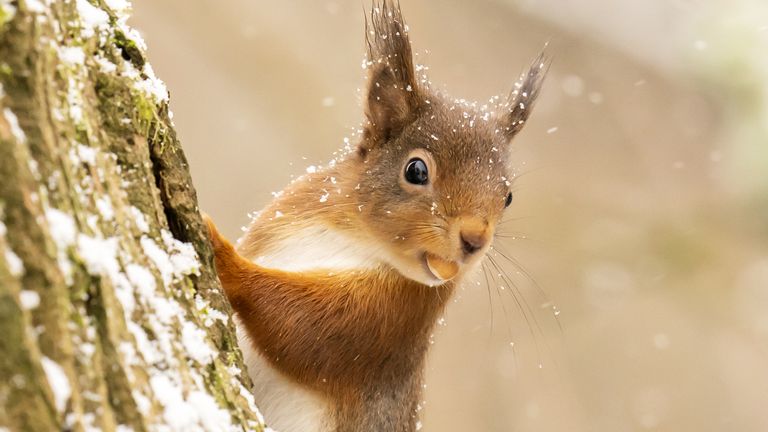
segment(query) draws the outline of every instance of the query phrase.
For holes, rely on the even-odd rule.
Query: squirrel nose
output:
[[[458,220],[459,224],[459,238],[461,241],[461,249],[464,253],[464,256],[469,256],[484,248],[490,240],[490,234],[487,220],[480,217],[466,215],[468,216],[460,216]]]
[[[460,236],[461,236],[462,249],[467,256],[473,254],[484,247],[486,243],[486,239],[483,235],[479,235],[475,233],[471,233],[461,232]]]
[[[469,217],[461,218],[460,233],[461,246],[465,255],[471,255],[484,248],[489,241],[488,230],[488,224],[486,220],[479,218]]]

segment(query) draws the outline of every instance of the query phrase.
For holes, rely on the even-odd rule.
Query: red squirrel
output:
[[[408,33],[397,2],[375,0],[366,28],[368,77],[363,131],[356,146],[324,168],[312,169],[285,188],[252,222],[236,248],[220,235],[211,221],[206,218],[215,252],[215,265],[224,290],[236,314],[240,342],[254,386],[254,393],[269,425],[282,432],[416,431],[424,363],[431,331],[458,284],[476,269],[491,245],[497,223],[511,202],[510,142],[527,119],[547,71],[542,56],[524,73],[507,99],[496,101],[491,108],[457,101],[431,90],[427,81],[414,66]]]

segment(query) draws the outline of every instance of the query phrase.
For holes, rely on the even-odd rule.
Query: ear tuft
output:
[[[367,94],[365,101],[365,113],[367,117],[366,136],[369,145],[386,141],[397,135],[409,122],[413,120],[422,100],[421,91],[415,74],[407,26],[403,20],[399,4],[390,0],[375,1],[366,22],[367,61],[369,72]]]
[[[502,120],[504,133],[509,140],[513,137],[522,129],[532,110],[551,63],[551,61],[542,51],[532,63],[527,72],[521,75],[520,79],[515,83],[515,87],[510,94],[505,105],[506,109]]]

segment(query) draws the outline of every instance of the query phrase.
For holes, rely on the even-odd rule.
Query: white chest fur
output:
[[[377,247],[339,231],[321,226],[313,226],[296,230],[290,237],[269,245],[258,257],[251,257],[255,263],[263,267],[297,272],[317,269],[332,270],[358,270],[372,268],[379,264],[377,257],[379,251]]]

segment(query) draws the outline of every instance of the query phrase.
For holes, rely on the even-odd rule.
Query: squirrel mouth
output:
[[[449,261],[428,252],[425,252],[424,258],[428,269],[433,276],[443,281],[447,281],[450,280],[456,276],[459,270],[459,265],[454,261]]]

